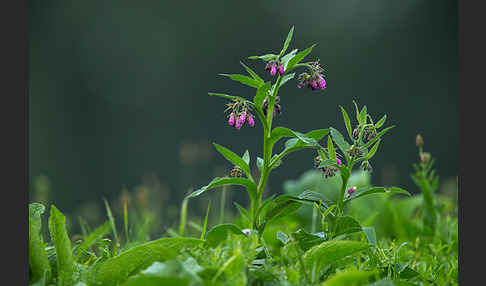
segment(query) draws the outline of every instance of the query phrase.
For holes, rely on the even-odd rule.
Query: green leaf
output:
[[[77,248],[76,254],[74,259],[78,261],[79,258],[84,252],[110,232],[111,226],[110,222],[106,221],[105,223],[97,228],[87,236],[84,240]]]
[[[256,191],[257,187],[256,184],[248,179],[244,178],[219,177],[216,177],[207,185],[193,192],[187,196],[185,197],[188,198],[192,198],[196,197],[209,190],[220,186],[227,185],[241,185],[246,187],[248,192],[251,196],[256,195]]]
[[[235,81],[237,81],[245,85],[258,89],[263,83],[244,75],[238,74],[220,74],[220,75],[228,77]]]
[[[284,71],[287,71],[286,68],[289,61],[294,57],[298,50],[299,49],[295,49],[293,50],[287,54],[285,56],[281,57],[281,61],[284,67]]]
[[[326,240],[322,237],[314,234],[309,233],[302,229],[300,229],[295,232],[291,234],[294,239],[302,250],[306,251],[315,246],[320,244]]]
[[[359,124],[360,122],[360,112],[357,104],[356,101],[353,100],[354,106],[355,104],[356,119],[358,122]]]
[[[283,86],[285,83],[294,78],[295,74],[296,73],[290,73],[292,74],[287,74],[282,77],[281,81],[280,86]]]
[[[250,163],[250,159],[249,152],[250,151],[246,150],[242,157],[242,158],[246,163],[248,166]]]
[[[51,270],[41,233],[41,227],[42,223],[41,218],[41,214],[44,213],[45,209],[44,205],[37,203],[30,203],[29,206],[29,264],[31,271],[31,275],[30,279],[32,283],[39,281],[45,278],[45,282],[50,280]]]
[[[340,105],[341,110],[345,123],[346,128],[350,139],[353,140],[352,131],[351,122],[350,124],[350,119],[345,109],[341,106]]]
[[[256,109],[262,110],[262,108],[263,102],[268,93],[268,89],[269,90],[271,86],[271,82],[266,82],[260,87],[258,89],[253,101]]]
[[[314,140],[319,141],[325,136],[329,133],[329,129],[315,129],[317,130],[313,130],[306,133],[305,136],[309,138],[313,138]]]
[[[262,158],[258,157],[257,158],[257,168],[261,171],[262,169],[264,164],[264,160]]]
[[[376,246],[377,242],[375,228],[373,227],[363,227],[362,230],[365,234],[369,243],[372,245],[373,245],[373,252],[376,252]]]
[[[265,61],[268,61],[276,59],[278,56],[279,55],[271,54],[264,54],[266,55],[258,56],[251,56],[247,58],[252,59],[261,59]]]
[[[394,125],[389,127],[388,127],[379,132],[376,137],[369,141],[365,144],[364,143],[363,148],[367,148],[369,147],[375,142],[383,136],[386,132],[395,127]]]
[[[228,94],[217,93],[209,92],[208,95],[213,96],[217,96],[222,97],[227,99],[236,100],[240,100],[244,101],[245,99],[241,97],[237,96],[227,95]]]
[[[68,286],[73,284],[72,278],[73,274],[73,260],[70,240],[65,227],[66,220],[65,216],[53,205],[51,207],[49,220],[48,223],[50,235],[55,247],[57,259],[57,285],[64,285]]]
[[[356,286],[367,285],[371,282],[375,280],[375,278],[379,273],[376,271],[368,271],[350,270],[346,270],[336,274],[325,281],[321,286]]]
[[[218,152],[222,154],[226,159],[235,165],[239,166],[251,181],[252,179],[249,165],[240,157],[235,153],[225,147],[222,146],[216,143],[213,143]]]
[[[359,117],[359,124],[361,125],[365,125],[367,120],[367,109],[366,105],[365,105],[360,112]]]
[[[316,269],[316,273],[318,273],[326,267],[350,255],[352,255],[358,252],[366,249],[370,247],[370,244],[355,241],[339,240],[332,240],[330,241],[326,241],[309,249],[303,256],[303,260],[306,268],[309,269]]]
[[[264,80],[255,72],[250,68],[244,64],[244,63],[240,61],[240,63],[252,77],[255,80],[261,83],[262,85],[264,82]]]
[[[271,221],[291,214],[295,212],[301,205],[301,203],[294,200],[294,197],[289,195],[280,195],[275,200],[270,203],[268,211],[266,211],[264,219],[267,223]]]
[[[209,201],[206,213],[204,220],[203,225],[201,232],[201,238],[200,236],[201,241],[205,236],[207,227],[207,225],[209,214],[211,203],[211,201]]]
[[[334,235],[336,236],[358,232],[362,230],[360,223],[353,218],[349,216],[343,216],[341,217],[337,217],[336,220],[336,229]]]
[[[241,216],[245,218],[246,220],[250,221],[250,218],[251,216],[248,210],[247,210],[242,206],[235,202],[233,202],[239,211]]]
[[[285,127],[280,127],[280,126],[273,129],[271,135],[270,139],[272,143],[273,144],[274,144],[280,139],[284,137],[291,137],[300,139],[303,143],[310,144],[315,144],[318,142],[314,138],[306,136],[307,135],[290,129]]]
[[[369,152],[365,157],[366,160],[368,160],[372,158],[375,154],[381,141],[382,140],[378,140],[376,144],[371,148]]]
[[[242,232],[240,228],[233,224],[220,224],[215,226],[209,230],[206,236],[206,242],[211,246],[217,246],[217,244],[227,239],[229,233],[232,233],[238,235],[244,235],[246,234]]]
[[[402,189],[397,187],[365,187],[367,188],[363,188],[356,190],[351,196],[347,197],[344,201],[345,204],[350,201],[357,198],[372,194],[379,193],[401,194],[405,194],[406,195],[411,196],[411,194],[405,190]]]
[[[180,250],[185,247],[194,247],[199,245],[205,241],[193,238],[176,237],[174,238],[163,238],[139,245],[95,265],[90,269],[87,276],[89,281],[88,285],[94,285],[113,286],[126,281],[129,276],[149,266],[156,261],[162,262],[176,257]]]
[[[339,131],[332,127],[330,127],[330,133],[331,135],[333,140],[345,156],[348,161],[348,155],[346,151],[350,148],[350,144],[345,140],[343,136]]]
[[[113,254],[117,254],[116,253],[118,249],[117,247],[118,243],[118,238],[115,221],[112,214],[110,207],[105,198],[104,201],[104,202],[107,213],[111,227],[113,235],[114,235],[115,243],[113,249]]]
[[[336,162],[336,152],[335,152],[332,140],[330,136],[328,136],[328,143],[327,145],[329,158],[331,161]]]
[[[377,129],[381,127],[385,122],[387,117],[386,114],[373,126]]]
[[[303,58],[309,54],[316,45],[317,44],[313,44],[312,46],[300,52],[291,59],[289,61],[286,67],[285,68],[286,71],[291,71]]]
[[[282,49],[280,53],[280,56],[284,56],[283,55],[286,51],[291,41],[293,35],[294,27],[295,26],[292,26],[289,32],[285,41]]]

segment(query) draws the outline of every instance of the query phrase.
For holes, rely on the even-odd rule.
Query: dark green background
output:
[[[247,148],[252,156],[261,155],[261,127],[244,128],[238,132],[225,124],[224,99],[206,96],[208,91],[231,93],[251,98],[255,91],[216,74],[221,73],[244,73],[238,61],[242,60],[267,80],[263,62],[248,60],[248,56],[280,51],[281,45],[291,26],[295,25],[293,48],[305,49],[314,43],[319,44],[307,59],[319,59],[327,70],[328,88],[323,92],[297,89],[295,81],[290,82],[280,91],[283,113],[275,122],[301,132],[334,126],[343,131],[344,127],[338,105],[343,105],[350,113],[353,109],[352,99],[367,105],[372,116],[378,120],[385,112],[388,116],[387,124],[397,125],[381,144],[379,152],[373,160],[373,181],[377,184],[394,184],[416,192],[409,177],[412,163],[418,159],[414,139],[418,132],[424,135],[426,150],[438,158],[437,167],[441,178],[455,177],[458,172],[458,74],[457,1],[390,0],[356,1],[59,1],[31,1],[30,34],[30,178],[45,174],[50,180],[51,200],[66,213],[87,201],[102,202],[102,197],[113,198],[125,186],[130,189],[139,184],[146,173],[157,176],[174,204],[178,204],[189,187],[199,187],[209,182],[213,176],[229,172],[231,166],[209,144],[214,141],[241,154]],[[290,155],[270,179],[271,191],[279,191],[283,180],[296,178],[313,165],[314,152],[309,150]]]

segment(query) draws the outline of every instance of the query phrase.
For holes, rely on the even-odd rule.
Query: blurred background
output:
[[[457,1],[387,0],[359,1],[138,1],[53,0],[30,2],[30,44],[30,200],[53,204],[65,213],[94,222],[105,216],[103,198],[111,203],[116,217],[120,201],[129,198],[153,206],[162,223],[176,216],[184,195],[191,189],[205,185],[215,176],[226,176],[232,167],[210,144],[216,142],[240,154],[249,149],[254,170],[256,157],[261,155],[261,126],[245,127],[238,131],[226,125],[225,99],[206,95],[211,91],[238,95],[251,99],[255,90],[218,75],[218,73],[246,73],[238,61],[243,61],[267,80],[271,78],[264,70],[265,64],[258,60],[249,60],[248,56],[279,52],[289,29],[295,25],[294,38],[289,49],[303,49],[318,43],[306,60],[320,59],[327,72],[327,90],[318,92],[297,88],[295,80],[286,84],[280,91],[282,114],[273,122],[302,132],[332,126],[345,131],[339,104],[353,114],[353,100],[368,107],[368,112],[377,120],[386,113],[388,125],[396,125],[381,143],[379,153],[371,160],[374,170],[370,179],[376,185],[396,185],[414,193],[418,191],[410,178],[413,163],[419,160],[414,136],[421,132],[425,141],[424,149],[436,157],[442,185],[454,185],[458,171],[458,76]],[[296,179],[313,167],[314,150],[305,150],[290,155],[270,177],[268,193],[281,192],[284,181]],[[191,202],[191,211],[203,214],[211,194]],[[248,204],[243,192],[231,192],[232,199]]]

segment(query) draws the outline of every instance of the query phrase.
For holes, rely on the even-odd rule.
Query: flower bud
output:
[[[431,156],[430,153],[426,152],[425,152],[421,154],[420,157],[422,163],[426,163],[430,160]]]
[[[278,68],[280,75],[282,75],[283,77],[284,73],[284,67],[282,63],[279,63]]]
[[[420,148],[421,147],[423,147],[424,143],[423,138],[420,134],[417,134],[416,139],[416,146]]]
[[[272,63],[270,69],[270,75],[274,76],[275,74],[276,76],[277,70],[275,63]]]
[[[239,117],[239,120],[241,125],[244,125],[246,118],[246,112],[244,109],[243,113],[242,111]]]
[[[252,127],[253,127],[255,123],[254,120],[253,116],[249,113],[247,117],[248,117],[248,124]]]
[[[341,166],[342,165],[342,161],[338,158],[336,158],[337,164]]]
[[[358,187],[354,186],[353,187],[348,189],[347,192],[349,195],[353,194],[356,190],[357,188]]]
[[[234,113],[231,113],[229,118],[228,123],[230,126],[234,126],[235,124],[235,117]]]
[[[320,89],[325,89],[326,87],[326,82],[324,78],[319,74],[318,73],[317,79],[317,83]]]
[[[240,130],[242,126],[242,124],[240,120],[236,120],[234,127],[238,130]]]

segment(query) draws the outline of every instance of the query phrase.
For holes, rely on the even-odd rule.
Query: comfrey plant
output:
[[[370,160],[376,153],[382,137],[392,126],[380,130],[386,119],[384,115],[376,124],[368,113],[366,105],[360,110],[355,102],[357,126],[352,130],[350,119],[345,109],[341,108],[350,142],[335,128],[317,129],[305,133],[294,131],[283,126],[274,127],[274,121],[281,112],[279,91],[282,86],[294,78],[296,69],[305,69],[297,78],[299,88],[306,87],[317,92],[325,89],[327,83],[319,60],[308,62],[301,62],[313,49],[315,45],[299,52],[296,48],[286,54],[293,35],[292,27],[279,54],[267,54],[248,58],[260,60],[266,63],[265,69],[275,81],[264,81],[258,74],[243,63],[241,63],[250,76],[238,74],[221,74],[257,90],[252,100],[238,96],[220,93],[209,93],[229,100],[226,111],[228,115],[227,124],[239,130],[247,123],[253,128],[257,117],[263,129],[263,148],[261,157],[256,157],[256,166],[261,173],[257,182],[251,175],[250,156],[248,150],[241,156],[225,147],[214,143],[215,148],[229,161],[235,165],[228,177],[219,177],[214,179],[207,185],[189,194],[185,199],[196,197],[209,190],[224,185],[240,185],[245,187],[250,197],[251,205],[249,211],[237,205],[241,215],[249,221],[251,229],[261,235],[266,224],[275,219],[293,212],[303,204],[317,205],[328,220],[329,224],[328,232],[336,234],[339,229],[345,205],[352,200],[369,194],[390,192],[407,194],[409,193],[397,187],[375,187],[358,189],[354,186],[348,186],[348,180],[354,166],[359,163],[364,170],[372,171]],[[263,201],[263,192],[271,172],[280,165],[285,156],[292,152],[304,149],[311,148],[318,152],[314,164],[324,172],[324,179],[340,174],[342,185],[338,200],[334,202],[328,200],[317,193],[305,191],[298,196],[284,195],[270,197]],[[289,138],[280,152],[274,153],[274,145],[282,138]],[[327,135],[327,145],[323,146],[318,142]]]

